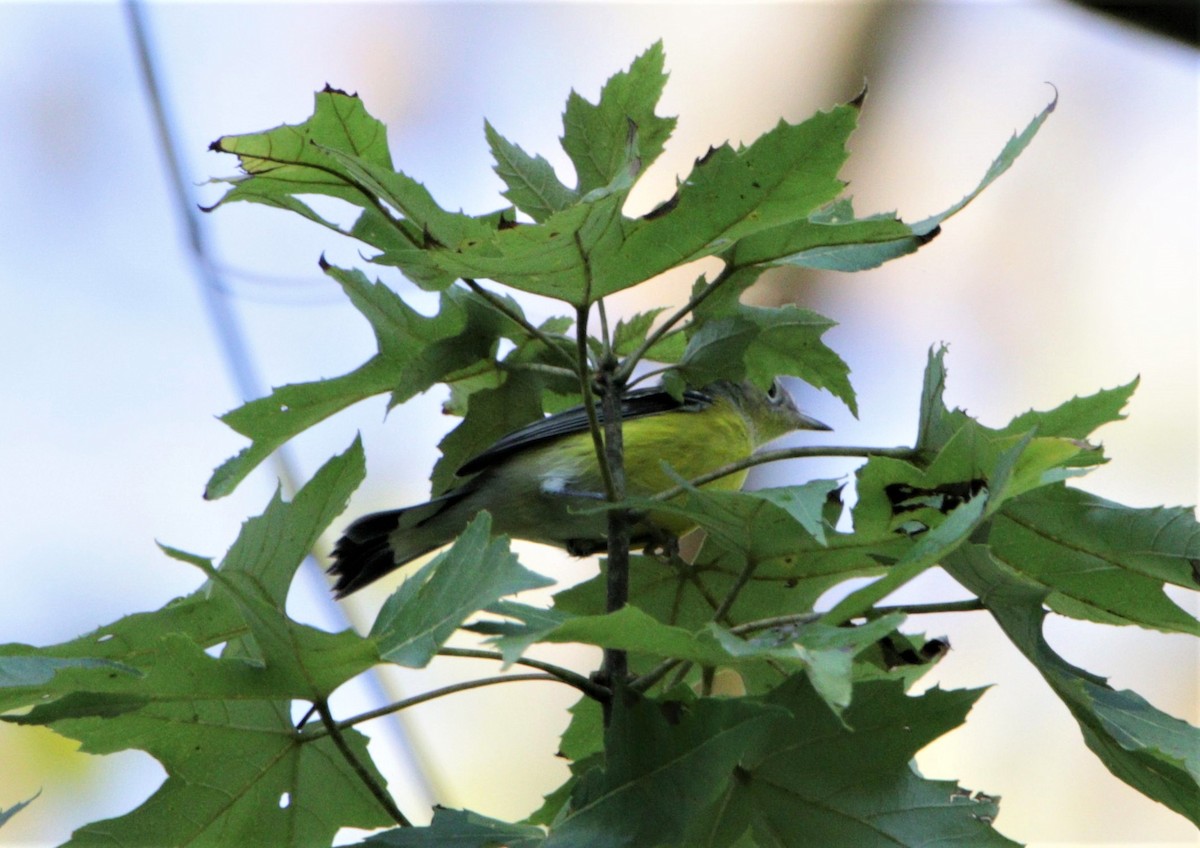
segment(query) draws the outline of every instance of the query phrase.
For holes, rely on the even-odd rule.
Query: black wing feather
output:
[[[476,473],[503,460],[516,452],[565,436],[588,431],[589,422],[584,405],[580,405],[534,422],[503,436],[487,449],[473,457],[457,470],[457,475],[464,476]],[[714,401],[712,396],[702,391],[690,389],[684,391],[682,402],[660,387],[635,390],[622,397],[621,418],[625,421],[671,411],[698,411],[711,406]],[[604,416],[597,403],[597,416],[603,424]]]

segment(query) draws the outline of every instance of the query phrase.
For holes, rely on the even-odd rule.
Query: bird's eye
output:
[[[773,381],[767,393],[768,399],[773,403],[778,403],[782,396],[781,388],[778,381]]]

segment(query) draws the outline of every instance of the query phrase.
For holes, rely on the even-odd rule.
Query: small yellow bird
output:
[[[508,434],[463,465],[456,473],[470,479],[440,496],[417,506],[369,514],[354,521],[334,547],[330,573],[337,578],[334,590],[340,599],[417,557],[451,542],[480,510],[491,512],[495,533],[563,547],[579,556],[605,549],[607,516],[595,506],[606,498],[585,408],[581,405],[535,422]],[[623,396],[621,410],[627,495],[644,498],[673,487],[679,478],[691,479],[750,456],[758,447],[797,429],[830,430],[828,426],[801,413],[777,379],[766,391],[749,382],[721,381],[685,391],[680,401],[661,388],[636,389]],[[687,532],[694,525],[675,514],[651,511],[638,515],[630,535],[633,544],[645,544]],[[740,489],[748,472],[742,471],[708,483],[715,488]]]

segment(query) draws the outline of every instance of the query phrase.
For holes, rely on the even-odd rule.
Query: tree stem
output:
[[[615,377],[616,362],[610,355],[601,363],[600,380],[604,430],[604,465],[608,466],[612,488],[608,495],[613,503],[623,501],[627,491],[625,474],[621,412],[621,403],[624,384]],[[612,613],[621,609],[628,603],[630,559],[630,526],[628,510],[622,509],[610,509],[607,514],[608,544],[606,582],[606,611]],[[612,693],[605,717],[607,722],[611,721],[613,709],[621,709],[628,696],[628,663],[626,651],[606,647],[601,672],[601,679]]]

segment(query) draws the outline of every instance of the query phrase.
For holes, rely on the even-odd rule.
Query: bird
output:
[[[509,433],[462,465],[456,473],[464,481],[426,503],[364,515],[351,522],[333,548],[331,568],[336,598],[343,598],[420,556],[448,544],[484,509],[491,513],[493,533],[562,547],[579,556],[606,550],[607,514],[597,506],[607,500],[585,405],[581,405],[541,419]],[[716,381],[699,388],[686,388],[678,398],[662,387],[628,390],[620,401],[627,497],[648,497],[747,457],[762,445],[796,430],[830,430],[827,425],[801,412],[777,378],[765,390],[751,381]],[[634,514],[630,537],[632,545],[651,545],[680,536],[695,526],[679,514],[651,510]],[[710,487],[730,490],[742,487],[748,472],[743,470],[705,484]],[[604,422],[603,410],[596,405],[596,418]]]

